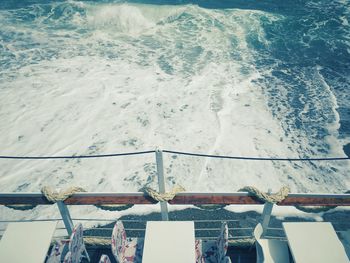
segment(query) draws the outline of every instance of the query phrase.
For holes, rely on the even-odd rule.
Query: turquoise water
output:
[[[2,140],[3,151],[15,154],[82,153],[147,149],[159,145],[176,150],[239,155],[294,157],[325,157],[350,155],[350,1],[235,1],[19,1],[1,0],[0,7],[0,85],[2,97],[0,112],[2,131],[10,134]],[[311,164],[307,165],[307,173],[335,176],[330,181],[317,179],[316,184],[335,183],[335,189],[342,189],[349,180],[346,176],[349,166],[345,164]],[[287,168],[276,163],[273,168],[283,173],[306,168],[293,163]],[[200,163],[201,178],[211,171],[210,165]],[[302,189],[316,188],[303,183],[295,183]],[[140,176],[128,175],[129,181],[134,178],[144,181]],[[252,173],[260,177],[261,166]],[[78,131],[84,131],[82,137],[74,137]],[[121,109],[111,114],[113,105]],[[21,113],[26,117],[18,123]],[[59,146],[57,140],[64,141]]]

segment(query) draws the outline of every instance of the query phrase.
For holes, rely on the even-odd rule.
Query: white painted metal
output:
[[[68,235],[71,235],[73,231],[74,226],[68,209],[67,207],[62,201],[58,201],[57,204],[58,207],[62,218],[67,231]]]
[[[265,203],[264,206],[261,220],[261,224],[263,229],[263,231],[262,235],[264,236],[266,234],[267,228],[268,228],[271,215],[274,204],[272,203]]]
[[[159,193],[165,193],[165,181],[164,176],[163,159],[163,155],[161,150],[158,150],[155,152],[156,156],[157,171],[158,179]],[[161,212],[163,222],[164,221],[169,221],[168,210],[167,202],[160,202]]]
[[[291,252],[296,263],[308,263],[312,262],[323,263],[348,263],[350,262],[346,254],[345,250],[334,229],[331,223],[325,222],[296,222],[294,223],[286,222],[282,223],[286,234]]]
[[[47,221],[45,222],[31,222],[13,223],[9,223],[5,232],[0,242],[0,262],[23,263],[23,262],[30,263],[43,263],[45,259],[58,221]]]
[[[281,262],[285,263],[289,263],[289,255],[287,243],[283,241],[273,239],[261,239],[264,230],[261,224],[259,224],[255,227],[254,232],[254,236],[256,240],[256,245],[257,263],[277,263]]]
[[[68,234],[71,235],[73,232],[74,225],[68,208],[67,205],[65,205],[63,201],[58,201],[57,204],[58,207],[64,223]],[[84,252],[85,256],[90,263],[90,258],[86,249],[86,247],[84,247]]]
[[[190,221],[148,221],[146,228],[144,249],[142,263],[149,263],[162,262],[171,263],[195,263],[195,243],[194,222]]]

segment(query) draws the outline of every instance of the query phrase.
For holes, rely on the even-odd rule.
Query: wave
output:
[[[334,84],[325,73],[330,64],[324,61],[331,56],[316,57],[317,45],[339,44],[325,39],[317,42],[323,23],[312,24],[314,18],[302,25],[310,29],[303,37],[304,27],[298,27],[302,22],[282,14],[258,10],[230,8],[205,8],[195,5],[161,5],[65,1],[57,3],[35,4],[25,8],[0,11],[2,31],[1,36],[2,70],[0,89],[1,106],[0,121],[7,124],[0,128],[1,134],[9,134],[0,139],[0,143],[8,154],[24,155],[59,154],[85,154],[152,149],[158,146],[169,149],[229,155],[299,157],[342,155],[342,141],[338,133],[342,117],[339,113],[343,103]],[[295,191],[342,191],[348,182],[346,164],[326,164],[318,166],[312,163],[300,164],[270,162],[249,164],[235,161],[229,162],[167,156],[165,165],[167,184],[180,183],[190,191],[233,191],[247,184],[253,184],[265,190],[287,184]],[[17,164],[11,163],[2,166],[1,188],[16,191],[38,190],[40,186],[48,183],[60,187],[77,183],[90,190],[99,191],[134,191],[145,185],[156,187],[154,158],[112,160],[32,163],[24,161]]]

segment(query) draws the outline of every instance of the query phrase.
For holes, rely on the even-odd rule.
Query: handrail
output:
[[[185,193],[178,193],[173,200],[169,201],[169,204],[176,205],[205,204],[223,204],[260,205],[264,203],[246,192],[222,193],[193,193],[187,192]],[[67,205],[90,205],[113,204],[156,204],[157,202],[142,192],[128,193],[96,193],[87,192],[83,193],[77,193],[68,198],[63,202]],[[291,193],[282,201],[276,205],[283,206],[350,206],[350,194],[328,194]],[[33,205],[48,205],[52,204],[44,197],[42,193],[0,193],[0,205],[30,204]]]

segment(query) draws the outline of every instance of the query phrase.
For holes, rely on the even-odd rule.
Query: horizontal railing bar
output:
[[[114,222],[118,220],[114,219],[103,219],[87,218],[72,218],[73,221],[94,221],[109,222]],[[124,222],[134,222],[132,221],[139,222],[145,222],[147,221],[142,221],[132,220],[128,221],[130,220],[121,220]]]
[[[64,227],[56,227],[55,230],[66,230],[66,228]],[[6,229],[7,228],[4,228],[0,229],[0,231],[5,231]],[[90,228],[89,227],[89,229],[90,229]]]
[[[104,228],[100,227],[102,228],[96,227],[92,227],[94,228],[90,228],[84,229],[88,231],[91,230],[111,230],[114,228],[112,227],[108,228]],[[124,229],[129,230],[127,228]]]
[[[140,192],[136,193],[77,193],[68,198],[63,202],[67,205],[89,205],[112,204],[154,204],[158,202],[143,193]],[[235,193],[180,193],[175,196],[173,200],[169,201],[170,204],[178,205],[205,204],[234,204],[257,205],[264,203],[245,192],[237,192]],[[316,194],[294,193],[289,195],[281,202],[277,204],[281,206],[292,206],[296,205],[313,206],[350,206],[350,194]],[[40,193],[0,193],[0,205],[22,204],[45,205],[52,204]]]
[[[286,241],[287,240],[286,237],[274,236],[269,235],[265,235],[264,238],[267,239],[275,239],[282,240]]]
[[[221,220],[217,220],[213,219],[214,220],[209,219],[211,220],[207,219],[202,219],[204,220],[194,220],[192,221],[200,223],[213,222],[238,222],[241,220],[224,220],[226,219]]]
[[[20,220],[0,220],[0,223],[5,223],[20,222],[30,222],[45,221],[62,221],[62,218],[58,218],[60,219],[36,219]]]
[[[243,236],[237,235],[234,237],[229,237],[229,240],[234,240],[239,239],[250,238],[254,237],[251,235],[244,235],[246,236],[241,235]]]
[[[118,220],[116,219],[108,219],[90,218],[72,218],[72,220],[77,221],[93,221],[114,222]],[[209,220],[192,220],[193,222],[201,224],[202,223],[206,223],[211,222],[209,223],[216,222],[238,222],[241,220],[224,220],[226,219],[220,220],[211,220],[207,219]],[[142,223],[146,224],[147,222],[147,220],[134,220],[122,219],[121,221],[125,222],[136,223]]]

